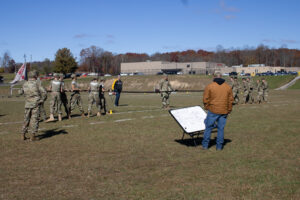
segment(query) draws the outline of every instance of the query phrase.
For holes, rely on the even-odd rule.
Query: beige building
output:
[[[299,72],[300,71],[300,67],[277,67],[265,66],[262,66],[258,67],[233,67],[232,66],[231,71],[234,71],[240,74],[243,73],[248,73],[253,74],[267,72],[269,71],[275,73],[279,71],[287,71],[287,72],[291,71],[295,71]],[[229,72],[224,72],[227,73]]]
[[[121,63],[121,73],[131,74],[132,73],[141,73],[147,75],[151,75],[156,74],[161,72],[170,74],[180,72],[184,74],[201,74],[212,73],[216,70],[220,70],[221,68],[225,68],[225,64],[221,63],[205,62],[182,62],[180,63],[176,62],[154,61],[149,61],[145,62],[139,62],[125,63]]]

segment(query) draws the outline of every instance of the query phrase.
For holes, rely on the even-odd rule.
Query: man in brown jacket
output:
[[[211,132],[214,127],[217,122],[218,134],[217,132],[216,150],[223,150],[224,136],[224,128],[226,123],[227,115],[231,112],[234,99],[233,100],[233,95],[231,87],[226,83],[224,79],[221,78],[221,72],[215,72],[213,83],[209,84],[205,89],[203,97],[203,101],[205,109],[208,110],[207,117],[205,120],[206,129],[205,130],[202,143],[202,149],[208,149],[210,140]]]

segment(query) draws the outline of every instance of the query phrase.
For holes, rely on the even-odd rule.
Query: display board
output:
[[[205,111],[199,106],[192,106],[194,107],[190,107],[177,109],[170,110],[169,112],[172,116],[182,128],[186,133],[191,133],[205,130],[205,126],[204,119],[205,121],[207,115]]]

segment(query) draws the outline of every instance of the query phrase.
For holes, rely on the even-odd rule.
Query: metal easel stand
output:
[[[204,132],[205,131],[200,131],[189,133],[188,133],[184,131],[181,139],[183,141],[185,134],[189,135],[192,139],[194,143],[195,148],[197,146],[196,139],[199,139],[200,134]],[[196,138],[194,137],[197,136]]]

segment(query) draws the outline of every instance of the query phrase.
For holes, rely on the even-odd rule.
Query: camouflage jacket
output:
[[[263,92],[263,84],[262,83],[258,83],[257,85],[256,83],[256,88],[255,88],[257,92]]]
[[[173,91],[173,89],[170,84],[168,80],[167,82],[164,78],[163,80],[161,80],[159,84],[159,88],[160,92],[169,92]]]
[[[24,83],[22,88],[21,88],[19,92],[20,94],[24,94],[25,98],[25,108],[34,108],[38,106],[39,104],[43,102],[42,97],[42,93],[44,92],[42,88],[43,87],[40,87],[36,80],[29,80]]]
[[[240,86],[239,85],[238,81],[233,81],[231,87],[232,85],[232,91],[236,91],[234,92],[239,91]]]
[[[250,90],[248,82],[243,82],[242,84],[242,88],[244,92],[249,91]]]
[[[266,82],[262,83],[263,87],[264,92],[265,91],[268,91],[268,84],[269,83]]]

